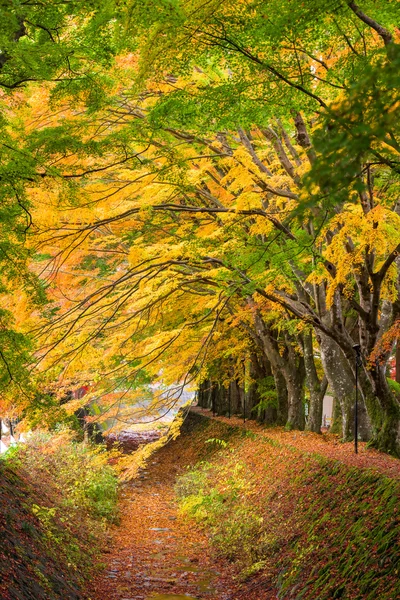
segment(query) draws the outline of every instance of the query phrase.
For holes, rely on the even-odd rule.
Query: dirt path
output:
[[[121,524],[111,532],[110,553],[104,556],[108,566],[104,574],[95,582],[90,596],[91,600],[187,600],[191,598],[215,600],[230,600],[237,597],[226,583],[232,578],[228,567],[219,565],[211,558],[207,538],[194,528],[192,524],[187,526],[178,518],[173,489],[177,471],[181,470],[185,464],[185,458],[174,456],[172,447],[166,447],[157,453],[145,472],[141,474],[139,479],[125,485],[122,492],[121,510]]]

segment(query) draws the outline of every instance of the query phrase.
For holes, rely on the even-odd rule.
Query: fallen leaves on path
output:
[[[201,459],[208,445],[204,443],[214,432],[207,427],[203,435],[197,433],[192,438],[188,432],[156,453],[138,479],[123,485],[121,496],[121,523],[111,531],[108,552],[105,559],[107,570],[94,581],[90,596],[90,600],[175,600],[187,598],[217,600],[271,600],[277,596],[271,587],[273,579],[267,572],[240,584],[234,579],[238,569],[223,559],[216,559],[206,532],[192,522],[188,523],[178,516],[174,487],[177,475]],[[400,460],[367,448],[365,443],[359,443],[359,454],[355,456],[353,443],[341,443],[334,435],[294,431],[288,432],[281,428],[266,428],[253,421],[244,422],[238,418],[212,417],[212,412],[195,407],[191,412],[218,422],[262,436],[276,443],[281,449],[275,457],[271,454],[268,460],[279,463],[279,481],[274,502],[282,510],[281,521],[288,520],[294,509],[289,500],[282,503],[279,488],[283,486],[286,475],[283,467],[302,468],[301,455],[319,455],[349,466],[372,469],[396,479],[400,479]],[[243,447],[241,455],[249,470],[249,478],[263,473],[263,462],[266,458],[265,451],[258,452],[259,438],[255,438]],[[257,483],[256,503],[269,496],[276,485],[264,476]],[[293,533],[283,527],[281,543]],[[280,460],[283,455],[290,456],[290,460]]]
[[[210,552],[207,537],[197,529],[177,518],[177,510],[174,500],[174,486],[176,474],[187,464],[188,457],[176,456],[174,446],[167,446],[157,453],[146,470],[141,472],[139,478],[124,485],[121,500],[121,524],[111,532],[109,552],[105,559],[108,565],[105,573],[94,584],[90,600],[145,600],[158,598],[154,594],[167,594],[166,598],[177,596],[189,598],[207,598],[211,600],[227,600],[237,596],[232,596],[226,583],[231,577],[228,567],[216,563]]]

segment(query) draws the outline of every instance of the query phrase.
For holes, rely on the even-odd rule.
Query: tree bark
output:
[[[305,420],[304,417],[303,390],[305,374],[304,361],[303,357],[296,353],[290,340],[281,340],[285,347],[283,355],[280,353],[278,344],[272,332],[265,324],[259,311],[255,310],[254,317],[256,330],[259,336],[262,341],[265,353],[271,364],[274,375],[277,378],[283,376],[287,388],[288,408],[288,415],[286,425],[287,429],[304,429]]]
[[[308,332],[303,335],[301,340],[303,349],[304,360],[306,376],[306,385],[308,389],[309,397],[309,410],[308,419],[306,425],[306,430],[317,433],[321,433],[323,404],[323,400],[327,387],[327,381],[326,376],[321,383],[315,365],[314,357],[312,333]]]

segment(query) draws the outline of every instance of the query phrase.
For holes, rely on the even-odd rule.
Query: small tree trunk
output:
[[[271,364],[275,378],[283,376],[287,390],[288,414],[286,425],[289,429],[304,429],[303,387],[305,374],[304,359],[294,349],[292,343],[292,339],[288,337],[284,340],[286,349],[283,357],[272,331],[265,324],[260,313],[256,310],[254,315],[256,331],[262,341],[263,347],[266,355]]]
[[[272,404],[270,405],[265,405],[262,395],[259,389],[261,382],[267,378],[273,377],[270,363],[264,353],[259,355],[252,353],[250,357],[250,378],[252,382],[249,387],[246,398],[246,404],[249,417],[254,418],[261,422],[272,424],[276,423],[277,417],[277,406]]]
[[[230,396],[231,414],[236,414],[240,413],[242,409],[242,405],[240,391],[236,380],[230,383]]]
[[[285,379],[282,373],[278,370],[275,370],[273,376],[274,374],[275,385],[277,393],[277,414],[276,423],[279,425],[285,425],[288,419],[288,392]]]
[[[304,377],[304,360],[300,358],[298,368],[293,369],[289,368],[286,369],[287,373],[285,377],[288,391],[288,417],[286,425],[286,429],[304,429],[305,421],[303,399],[304,395],[303,391]]]
[[[381,366],[375,366],[368,371],[373,383],[372,394],[370,392],[366,398],[367,407],[374,430],[372,439],[370,445],[382,451],[390,453],[400,457],[400,407],[398,402],[388,385],[386,378],[385,368]],[[365,370],[361,381],[365,381]]]
[[[353,376],[346,360],[341,350],[334,340],[319,332],[319,338],[321,357],[325,373],[331,389],[340,406],[341,416],[342,432],[341,430],[342,439],[348,441],[352,439],[354,434],[353,427],[353,414],[355,392]]]
[[[328,381],[325,376],[319,385],[318,389],[314,388],[309,389],[309,411],[308,420],[306,426],[306,430],[311,431],[317,433],[321,433],[322,418],[323,408],[323,402],[324,398],[328,385]]]
[[[332,424],[330,429],[331,433],[337,434],[340,435],[342,430],[342,417],[341,412],[340,405],[336,397],[333,398],[332,413]]]

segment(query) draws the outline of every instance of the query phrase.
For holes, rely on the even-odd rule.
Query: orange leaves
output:
[[[252,156],[244,146],[237,144],[231,156],[209,158],[209,149],[190,143],[175,146],[172,157],[160,156],[156,143],[145,152],[147,163],[133,162],[122,167],[117,162],[107,170],[106,175],[94,172],[78,183],[76,191],[76,209],[60,211],[55,208],[57,201],[46,206],[39,190],[32,195],[38,207],[37,215],[44,231],[49,224],[56,232],[54,236],[43,235],[44,249],[54,255],[53,296],[64,315],[71,315],[51,329],[46,343],[58,343],[45,365],[62,360],[66,353],[70,358],[66,371],[68,376],[83,375],[91,379],[99,371],[104,374],[103,384],[116,373],[128,371],[133,379],[143,368],[151,378],[173,384],[181,380],[196,363],[221,359],[227,363],[244,355],[250,348],[249,338],[238,331],[240,320],[229,317],[226,310],[232,278],[236,279],[235,260],[245,249],[242,233],[247,230],[256,239],[270,234],[274,227],[269,220],[256,214],[243,227],[237,216],[243,211],[263,210],[263,181],[270,179],[265,174],[261,176]],[[278,216],[277,207],[284,214],[286,200],[272,196],[268,199],[271,209]],[[272,184],[288,187],[288,176],[278,166]],[[259,140],[258,145],[269,157],[275,152],[268,140]],[[233,297],[228,301],[239,315],[241,301]],[[84,161],[78,170],[91,169],[94,163]],[[224,148],[222,142],[212,141],[213,149]],[[226,314],[223,319],[218,319],[222,308]],[[122,365],[113,370],[114,360]],[[241,287],[237,281],[232,289]]]
[[[378,342],[370,356],[369,361],[371,365],[377,362],[379,363],[382,356],[388,355],[386,354],[391,351],[395,342],[400,343],[400,318],[398,318],[393,324],[388,331],[385,332]]]

